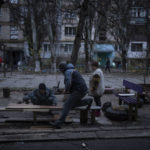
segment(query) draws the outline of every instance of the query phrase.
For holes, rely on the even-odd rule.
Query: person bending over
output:
[[[34,91],[24,96],[23,99],[24,102],[29,103],[29,100],[31,100],[32,104],[37,105],[57,105],[57,100],[55,96],[54,95],[53,91],[47,88],[45,84],[44,83],[40,83],[39,86],[39,88],[34,90]]]

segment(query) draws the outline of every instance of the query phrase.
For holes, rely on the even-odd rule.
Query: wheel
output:
[[[122,110],[124,109],[119,110],[119,108],[117,109],[118,108],[114,109],[112,107],[108,107],[105,112],[105,114],[104,112],[105,116],[111,120],[118,121],[123,121],[128,120],[128,112],[126,109]]]
[[[103,104],[102,111],[105,112],[106,112],[106,110],[107,108],[112,106],[111,102],[106,102]]]

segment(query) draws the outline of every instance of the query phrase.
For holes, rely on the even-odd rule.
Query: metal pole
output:
[[[13,56],[13,52],[10,53],[11,57],[11,74],[12,76],[13,68],[13,58],[12,54]]]
[[[4,64],[3,68],[4,78],[6,77],[6,61],[5,50],[5,46],[4,44],[3,51]]]

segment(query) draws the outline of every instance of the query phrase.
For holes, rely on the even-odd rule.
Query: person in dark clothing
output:
[[[105,70],[106,72],[108,69],[109,73],[111,72],[110,69],[110,59],[107,57]]]
[[[40,85],[39,83],[39,88],[34,90],[34,91],[24,96],[23,99],[24,103],[25,101],[27,104],[30,99],[31,101],[34,105],[57,105],[57,101],[55,95],[54,97],[53,91],[45,87],[47,86],[43,83],[41,83]]]
[[[55,128],[61,128],[61,126],[64,122],[66,117],[71,109],[76,107],[83,106],[87,105],[87,109],[90,108],[90,107],[92,103],[92,99],[82,99],[87,93],[88,90],[85,82],[83,78],[80,73],[76,70],[75,70],[73,65],[69,63],[69,64],[62,63],[59,65],[59,69],[64,75],[65,92],[70,92],[70,94],[67,98],[64,104],[62,112],[60,117],[53,125],[51,122],[51,125]]]

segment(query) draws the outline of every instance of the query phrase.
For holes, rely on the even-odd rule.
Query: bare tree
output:
[[[56,11],[56,9],[54,13],[54,9],[52,9],[55,3],[55,1],[53,0],[49,1],[45,0],[41,1],[31,0],[25,0],[27,1],[22,1],[22,3],[19,3],[14,5],[11,4],[9,5],[13,16],[14,18],[14,24],[18,25],[24,32],[24,34],[29,44],[29,47],[33,54],[35,62],[35,72],[39,72],[40,70],[40,50],[42,47],[42,43],[47,36],[51,37],[50,40],[52,44],[54,40],[55,28],[55,23],[54,19],[49,20],[51,19],[48,18],[55,18],[54,14]],[[51,12],[51,16],[49,15]]]
[[[82,38],[82,35],[84,32],[85,36],[85,57],[86,67],[87,65],[89,60],[89,55],[90,55],[93,50],[93,46],[101,33],[102,33],[105,27],[105,32],[106,30],[106,26],[107,14],[108,7],[110,3],[110,0],[89,0],[83,0],[80,6],[78,6],[79,10],[79,21],[77,29],[76,38],[75,36],[74,46],[71,58],[73,64],[76,64],[76,62],[78,58],[78,54]],[[92,34],[94,33],[94,37],[92,40]],[[93,28],[95,31],[96,32],[92,32]],[[88,47],[89,49],[90,47],[90,54],[89,53]],[[105,19],[105,23],[104,21]],[[85,68],[87,69],[87,67]]]
[[[28,1],[29,9],[29,11],[31,15],[31,23],[32,37],[33,49],[35,53],[34,58],[35,56],[35,72],[39,72],[40,70],[40,63],[38,53],[37,38],[37,31],[35,19],[35,7],[34,9],[35,1],[33,0],[32,1]]]
[[[88,13],[88,17],[86,19],[84,29],[83,35],[84,39],[84,43],[85,59],[85,72],[87,72],[87,74],[90,70],[90,66],[89,66],[91,59],[91,53],[93,49],[93,44],[92,39],[93,41],[92,36],[93,36],[92,34],[94,33],[92,33],[94,26],[94,24],[95,10],[93,9],[94,8],[89,5]]]
[[[76,33],[75,42],[74,40],[74,45],[71,57],[71,60],[74,65],[76,64],[78,57],[79,47],[80,49],[82,37],[83,32],[86,19],[86,18],[88,14],[88,8],[89,0],[84,0],[81,5],[80,11],[79,14],[79,21]]]
[[[57,56],[56,52],[58,48],[60,37],[61,20],[61,0],[57,0],[53,1],[47,1],[45,4],[45,19],[47,23],[48,33],[48,37],[50,42],[51,48],[51,72],[56,73],[56,54]]]
[[[84,33],[85,37],[84,41],[85,45],[84,43],[85,58],[85,72],[88,73],[89,71],[89,35],[88,31],[89,33],[88,27],[87,23],[88,24],[86,21],[85,29],[83,30],[85,30]]]
[[[108,17],[109,16],[108,22],[109,30],[111,34],[114,38],[118,47],[120,55],[122,58],[122,67],[123,71],[126,71],[127,58],[127,54],[130,38],[129,38],[130,36],[128,31],[128,27],[130,20],[130,8],[129,1],[127,0],[121,1],[123,0],[112,0],[110,13],[109,13]]]

